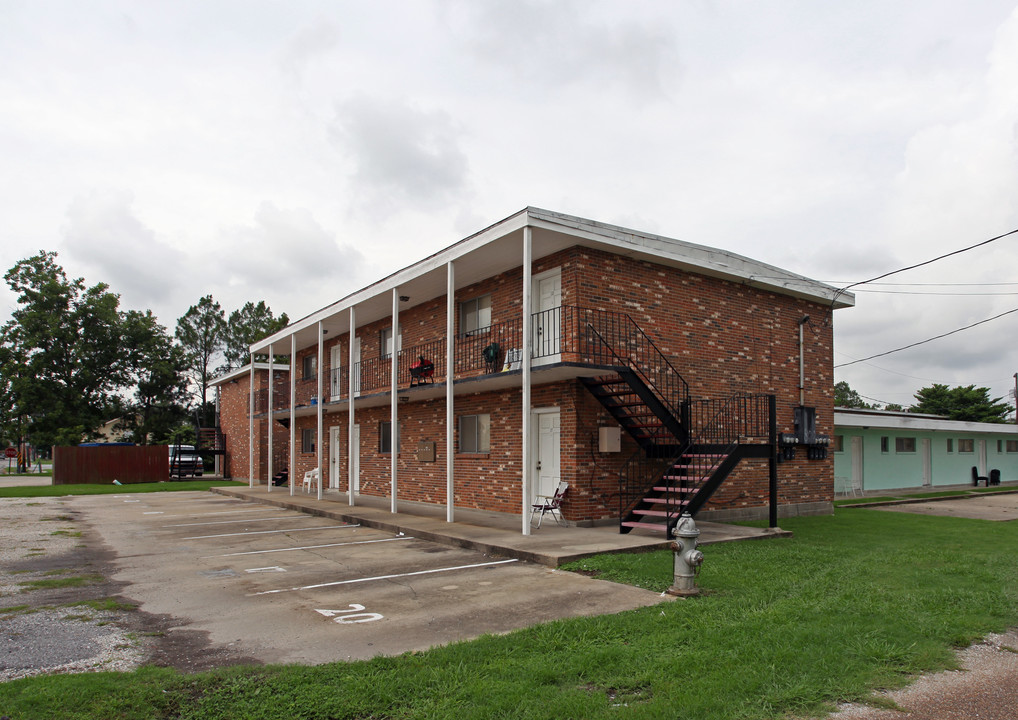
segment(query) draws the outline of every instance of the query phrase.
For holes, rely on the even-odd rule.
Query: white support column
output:
[[[324,366],[323,359],[323,326],[321,321],[318,321],[317,375],[317,419],[316,442],[316,457],[318,476],[318,485],[317,499],[322,501],[324,480],[322,462],[322,449],[323,443],[322,439],[323,427],[323,370]]]
[[[349,343],[348,352],[349,356],[348,369],[348,443],[348,500],[350,507],[355,504],[354,494],[353,490],[355,481],[354,450],[353,444],[355,420],[355,373],[360,373],[360,368],[355,366],[355,355],[354,351],[356,336],[356,321],[355,310],[352,305],[349,309]],[[359,459],[359,446],[356,450]]]
[[[447,312],[446,335],[447,339],[446,348],[446,453],[447,495],[447,522],[454,522],[454,468],[455,464],[454,431],[455,416],[454,411],[455,312],[455,273],[454,264],[450,260],[447,264]]]
[[[397,513],[397,492],[398,440],[398,398],[397,394],[399,353],[399,299],[398,288],[392,288],[392,327],[391,380],[390,436],[391,478],[391,513]]]
[[[249,487],[254,488],[254,402],[255,398],[254,385],[255,381],[254,366],[254,353],[249,353],[250,364],[249,367],[249,443],[248,447],[249,461]]]
[[[289,391],[290,437],[289,445],[288,482],[290,495],[293,496],[295,489],[296,455],[295,443],[296,439],[295,405],[296,368],[295,364],[296,354],[296,336],[294,333],[291,337],[291,350],[289,366]]]
[[[273,485],[274,469],[273,455],[274,391],[274,364],[273,347],[270,343],[269,348],[268,392],[267,395],[268,402],[267,461],[267,491],[271,493]]]
[[[523,261],[522,314],[522,378],[521,397],[522,497],[522,535],[531,535],[530,512],[532,501],[531,481],[532,477],[531,468],[532,463],[531,454],[531,339],[532,247],[532,231],[529,225],[524,227]]]

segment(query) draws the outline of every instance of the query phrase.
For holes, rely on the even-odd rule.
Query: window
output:
[[[896,453],[912,453],[916,452],[916,438],[912,437],[899,437],[895,439],[895,449]]]
[[[474,334],[488,329],[491,324],[491,295],[489,294],[460,303],[460,331],[464,334]]]
[[[997,439],[997,452],[999,455],[1002,451],[1002,445],[1003,441],[1001,439]]]
[[[844,448],[844,435],[835,435],[833,441],[833,448],[834,452],[843,452]]]
[[[317,354],[313,353],[303,357],[302,364],[302,379],[312,379],[316,377],[317,373]]]
[[[316,429],[312,428],[302,429],[302,453],[315,453],[315,441]]]
[[[490,449],[490,415],[486,414],[461,416],[459,423],[459,453],[487,453]]]
[[[880,447],[882,453],[889,453],[889,438],[886,436],[882,436],[880,439]]]
[[[392,357],[393,349],[392,327],[390,327],[382,330],[380,334],[380,341],[379,345],[382,359],[388,359]],[[398,353],[401,349],[401,327],[400,332],[396,340],[396,350]]]
[[[379,423],[379,453],[391,453],[391,421],[384,421]],[[399,424],[397,427],[397,452],[399,452],[401,436]]]
[[[1018,440],[1006,440],[1006,453],[1018,453]]]
[[[974,439],[958,439],[958,449],[959,453],[974,453]]]
[[[947,440],[946,438],[946,449],[947,453],[953,453],[953,439],[948,438]]]

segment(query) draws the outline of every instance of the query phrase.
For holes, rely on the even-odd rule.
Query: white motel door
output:
[[[860,436],[851,436],[851,455],[852,459],[851,472],[851,486],[854,493],[861,493],[864,489],[864,465],[863,438]]]
[[[534,491],[536,495],[552,496],[557,488],[560,480],[560,414],[557,410],[552,412],[537,413],[535,423],[538,435],[536,445],[536,474],[537,482]]]
[[[341,426],[331,426],[329,432],[330,432],[329,451],[329,485],[330,489],[338,490],[340,486],[340,454],[341,452],[340,439]]]
[[[340,344],[335,344],[330,351],[330,383],[331,397],[332,401],[338,401],[343,393],[341,372],[342,360],[342,354]]]
[[[556,362],[560,351],[560,331],[561,282],[561,269],[557,269],[534,276],[532,296],[533,310],[533,355],[545,362]]]
[[[928,438],[920,438],[922,461],[922,482],[923,486],[928,487],[932,486],[932,455],[931,440]]]
[[[353,430],[349,445],[349,458],[351,478],[351,485],[355,495],[359,494],[359,464],[360,432],[360,424],[355,424],[352,429]]]

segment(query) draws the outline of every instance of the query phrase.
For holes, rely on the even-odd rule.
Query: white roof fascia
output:
[[[242,367],[228,372],[215,378],[209,382],[209,387],[220,385],[228,382],[236,378],[249,375],[251,371],[251,365],[250,363]],[[286,363],[273,363],[273,371],[288,371],[290,366]],[[254,367],[256,371],[269,371],[269,363],[265,363],[255,362]]]
[[[834,413],[834,423],[836,428],[869,428],[910,431],[947,432],[959,434],[971,434],[1018,435],[1018,425],[1012,424],[971,422],[949,420],[928,415],[915,415],[911,417],[907,414],[879,415],[848,412],[836,409]]]
[[[269,344],[277,344],[297,333],[369,299],[388,292],[415,278],[435,270],[496,240],[528,225],[568,234],[612,248],[644,256],[647,260],[665,259],[677,266],[703,274],[744,283],[759,288],[823,303],[833,303],[836,309],[855,306],[854,295],[794,273],[726,251],[533,207],[528,207],[503,220],[294,322],[276,333],[250,346],[250,352],[266,352]]]
[[[547,220],[549,230],[558,225],[568,227],[580,236],[599,241],[621,250],[626,250],[654,258],[666,258],[679,266],[699,273],[748,283],[756,287],[798,296],[818,302],[835,303],[835,309],[854,306],[855,295],[795,273],[727,251],[612,225],[535,208],[528,208],[532,218]]]

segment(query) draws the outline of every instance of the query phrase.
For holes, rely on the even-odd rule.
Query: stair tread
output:
[[[636,509],[631,512],[637,515],[659,517],[667,517],[676,514],[673,512],[669,513],[669,512],[661,510],[645,509]]]
[[[625,527],[634,528],[639,528],[657,530],[667,529],[667,523],[651,523],[636,521],[625,521],[620,524]]]
[[[671,492],[688,493],[695,492],[695,488],[678,487],[656,486],[651,489],[658,492]]]
[[[689,502],[688,498],[677,498],[655,497],[645,497],[643,502],[648,503],[676,505],[685,505]],[[633,512],[639,512],[641,511],[635,510]]]

